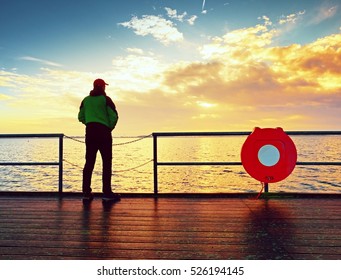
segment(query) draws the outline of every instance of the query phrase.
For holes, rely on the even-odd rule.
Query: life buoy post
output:
[[[294,169],[297,161],[297,151],[294,143],[290,137],[280,127],[276,128],[263,128],[256,127],[253,131],[247,138],[242,147],[241,154],[241,159],[243,167],[248,174],[257,180],[265,184],[265,191],[267,192],[268,184],[278,182],[288,177]]]

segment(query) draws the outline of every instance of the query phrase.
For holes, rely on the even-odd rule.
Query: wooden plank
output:
[[[238,198],[164,198],[160,199],[146,198],[125,198],[120,202],[110,206],[103,205],[98,198],[88,207],[84,207],[79,199],[70,197],[64,199],[37,197],[2,197],[0,199],[0,259],[7,259],[341,259],[341,204],[339,199],[280,199],[258,200]]]

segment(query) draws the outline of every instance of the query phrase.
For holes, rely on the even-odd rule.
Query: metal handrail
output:
[[[58,165],[59,167],[59,175],[58,192],[61,194],[63,191],[63,140],[64,134],[0,134],[0,138],[59,138],[59,150],[58,154],[59,158],[58,162],[0,162],[0,166],[16,166],[14,165],[21,166],[44,166],[49,165],[54,166]]]
[[[153,168],[154,190],[154,194],[158,194],[158,166],[218,166],[235,166],[242,165],[242,162],[159,162],[157,148],[158,150],[158,144],[157,139],[160,137],[185,137],[222,136],[247,136],[251,134],[251,132],[156,132],[152,133],[153,141]],[[286,134],[291,135],[301,136],[322,135],[341,135],[341,131],[287,131]],[[297,162],[296,165],[303,165],[307,166],[314,165],[330,165],[341,166],[341,162]],[[268,191],[267,185],[265,190]]]
[[[158,155],[157,151],[158,145],[157,139],[160,137],[183,137],[224,136],[248,136],[252,132],[155,132],[152,133],[153,141],[153,167],[154,189],[154,194],[158,194],[158,166],[198,166],[202,165],[211,166],[236,166],[243,164],[240,162],[158,162]],[[63,193],[63,142],[64,134],[0,134],[0,139],[3,138],[59,138],[59,158],[58,162],[0,162],[0,166],[20,165],[24,166],[31,165],[59,165],[59,180],[58,189],[59,193]],[[286,134],[291,135],[305,136],[316,135],[341,135],[341,131],[287,131]],[[341,166],[341,162],[297,162],[296,165],[328,165]]]

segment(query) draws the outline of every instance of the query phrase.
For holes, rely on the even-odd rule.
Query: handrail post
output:
[[[64,134],[61,134],[59,137],[59,194],[62,194],[63,192],[63,140]]]
[[[152,135],[153,135],[153,168],[154,186],[154,195],[157,195],[158,193],[158,169],[157,152],[157,136],[154,132]]]
[[[268,183],[264,183],[264,192],[267,193],[269,192],[269,184]]]

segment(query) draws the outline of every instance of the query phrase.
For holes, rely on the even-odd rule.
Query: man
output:
[[[85,137],[86,149],[86,160],[83,172],[83,180],[82,189],[84,196],[82,201],[91,201],[93,197],[91,186],[91,180],[98,150],[99,150],[102,158],[103,167],[102,178],[103,201],[107,201],[120,200],[120,196],[113,193],[111,187],[112,165],[112,137],[111,132],[116,126],[118,119],[118,115],[116,107],[111,98],[106,95],[105,88],[107,84],[103,79],[96,79],[93,83],[93,90],[91,90],[89,96],[84,98],[80,106],[78,117],[79,121],[86,125],[86,133]]]

